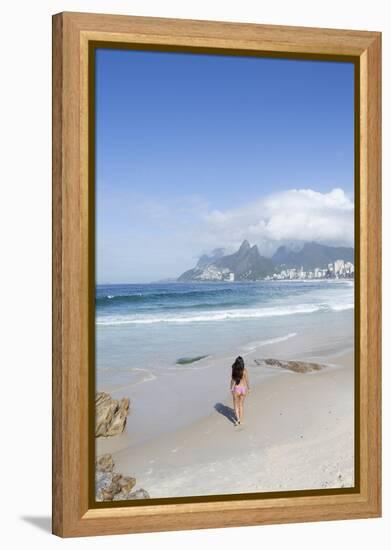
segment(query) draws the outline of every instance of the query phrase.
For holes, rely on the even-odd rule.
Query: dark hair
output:
[[[237,386],[238,385],[243,375],[244,367],[244,361],[242,357],[238,356],[235,360],[232,366],[232,378],[235,382]]]

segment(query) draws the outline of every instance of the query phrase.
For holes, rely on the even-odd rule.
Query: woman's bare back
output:
[[[249,388],[249,384],[248,373],[246,368],[244,368],[242,377],[238,385],[240,386],[244,386],[246,389],[247,391]],[[234,386],[235,388],[236,384],[234,381]]]

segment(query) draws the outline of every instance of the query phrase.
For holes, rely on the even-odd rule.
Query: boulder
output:
[[[107,453],[97,458],[96,463],[96,471],[103,472],[112,472],[114,468],[114,462],[111,454]]]
[[[95,399],[95,412],[96,416],[95,433],[95,437],[105,437],[117,435],[123,432],[129,410],[129,406],[130,402],[128,398],[124,398],[120,400],[113,399],[108,393],[102,392],[97,392]]]
[[[150,498],[149,494],[143,489],[139,489],[133,492],[132,491],[136,484],[136,478],[127,476],[114,472],[114,462],[111,454],[108,453],[97,458],[95,466],[95,485],[96,501],[128,500]]]
[[[286,369],[299,374],[322,370],[325,366],[317,363],[305,362],[303,361],[281,360],[270,358],[265,359],[254,359],[254,362],[259,366],[263,366],[279,368]]]
[[[136,483],[136,479],[132,477],[128,476],[123,476],[121,475],[119,481],[118,479],[118,484],[122,493],[130,493],[134,487]]]
[[[140,488],[140,489],[137,490],[133,492],[125,494],[123,492],[119,493],[114,496],[113,500],[117,501],[118,500],[125,500],[142,499],[146,499],[150,498],[150,496],[146,490]]]
[[[95,483],[96,501],[109,501],[113,500],[114,492],[115,494],[115,489],[113,486],[113,474],[110,472],[98,472],[97,470],[95,478]]]

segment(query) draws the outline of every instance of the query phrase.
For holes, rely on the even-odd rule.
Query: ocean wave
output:
[[[163,323],[181,324],[205,322],[212,322],[245,319],[254,319],[268,317],[313,313],[321,311],[340,311],[354,308],[353,304],[349,303],[343,304],[338,303],[332,304],[323,303],[319,304],[311,304],[284,306],[256,309],[255,308],[217,311],[201,314],[189,312],[187,315],[177,315],[171,314],[163,315],[159,314],[143,315],[98,316],[96,320],[96,325],[106,326],[135,324],[144,325]]]
[[[354,305],[350,303],[345,303],[347,304],[335,304],[329,307],[334,311],[343,311],[351,309],[355,308],[354,307]]]
[[[137,371],[143,371],[147,373],[141,377],[138,381],[133,384],[134,385],[136,385],[151,381],[155,380],[157,378],[155,374],[154,374],[150,371],[146,369],[139,369],[135,368],[132,370]]]
[[[158,301],[166,299],[173,301],[178,301],[189,298],[201,298],[215,297],[221,295],[231,294],[236,291],[231,288],[220,288],[212,289],[191,290],[187,290],[174,292],[159,292],[143,293],[121,294],[108,294],[105,296],[97,296],[95,301],[97,305],[101,305],[117,303],[138,303]]]
[[[117,381],[110,390],[111,392],[115,392],[136,386],[148,382],[155,380],[157,376],[151,372],[151,370],[145,368],[141,368],[119,369],[115,367],[105,367],[99,366],[97,369],[98,377],[103,379],[103,385],[105,380],[110,380],[111,384],[113,384],[112,379]],[[123,380],[122,383],[117,380]]]
[[[294,332],[283,336],[252,342],[244,346],[244,350],[249,353],[252,351],[256,350],[257,348],[282,342],[289,339],[294,337],[298,334]]]

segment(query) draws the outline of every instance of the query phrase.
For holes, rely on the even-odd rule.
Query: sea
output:
[[[337,334],[343,334],[342,327],[348,323],[353,324],[354,292],[354,281],[342,280],[308,280],[214,283],[127,284],[96,285],[96,368],[98,389],[113,391],[129,388],[155,380],[162,376],[188,370],[202,369],[208,359],[225,356],[230,364],[238,354],[245,357],[256,350],[266,353],[272,344],[274,350],[287,341],[296,339],[305,334],[321,335],[332,329]],[[354,327],[349,327],[348,333],[352,333]]]

